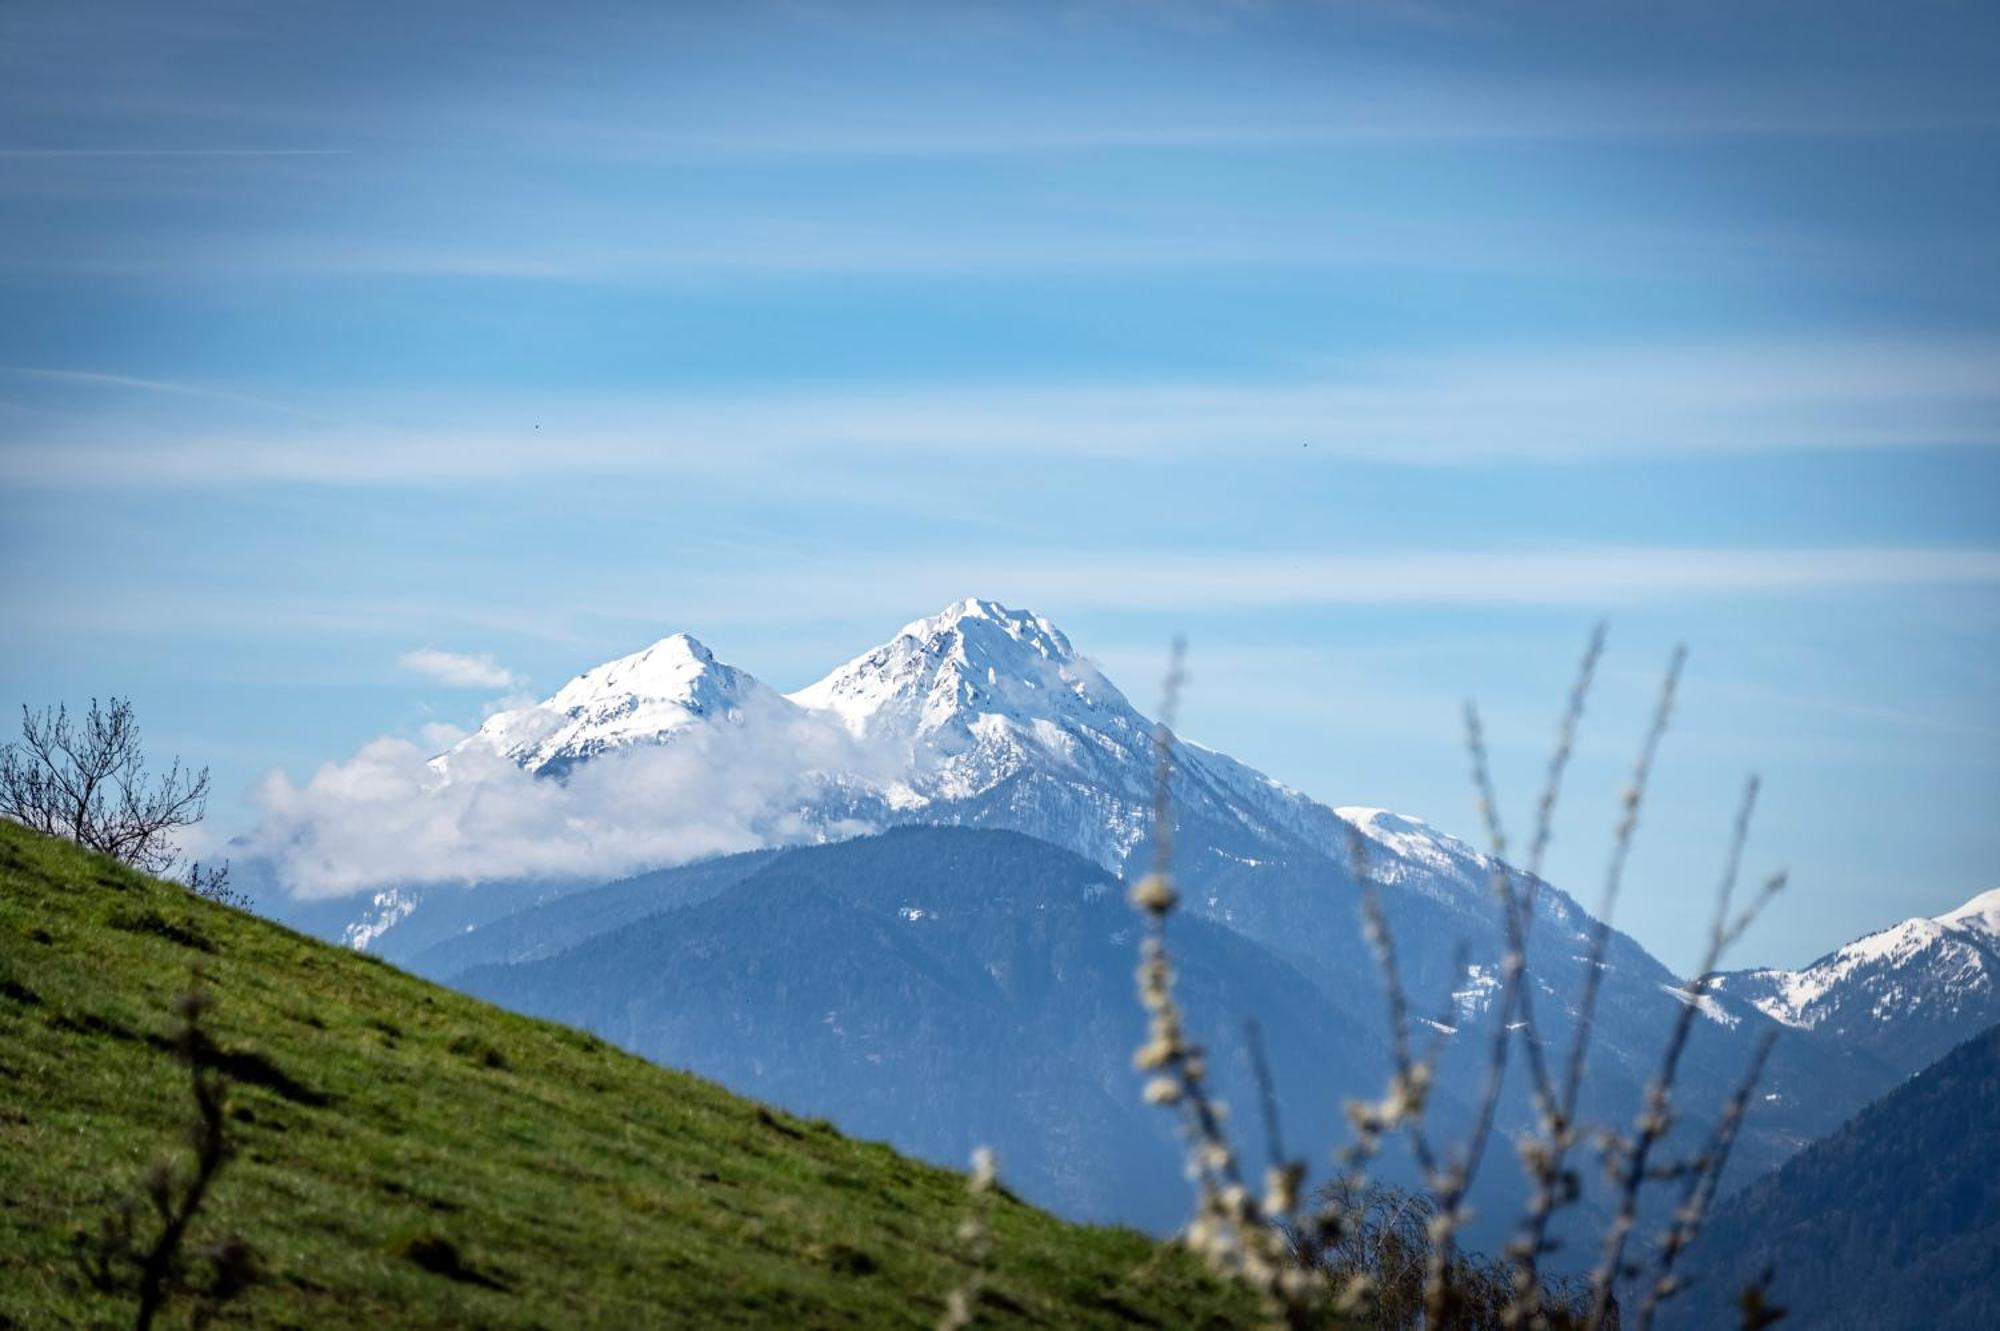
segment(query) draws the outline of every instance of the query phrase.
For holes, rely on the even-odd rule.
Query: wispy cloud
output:
[[[306,485],[399,486],[569,475],[698,474],[751,461],[912,454],[1084,456],[1148,462],[1295,459],[1303,448],[1319,457],[1429,467],[1521,462],[1552,465],[1677,456],[2000,444],[2000,348],[1986,343],[1721,344],[1617,348],[1552,347],[1538,354],[1324,359],[1313,377],[1271,381],[1115,383],[1096,385],[944,385],[831,393],[774,390],[753,396],[591,397],[352,404],[357,416],[408,420],[428,413],[446,424],[372,428],[327,425],[251,433],[94,416],[87,428],[0,447],[0,484],[27,487]],[[221,389],[64,371],[72,380],[279,405]],[[562,421],[561,430],[536,429],[543,417]]]
[[[1180,550],[996,552],[989,556],[927,559],[920,565],[855,562],[817,570],[792,568],[770,576],[786,590],[786,615],[830,597],[850,613],[879,600],[881,613],[894,614],[911,604],[944,604],[973,588],[1011,604],[1099,609],[1215,610],[1365,605],[1613,607],[1638,603],[1883,588],[2000,586],[2000,550],[1973,548],[1677,548],[1599,544],[1525,550],[1492,549],[1336,554],[1299,550],[1185,552]],[[680,600],[685,613],[704,623],[755,618],[756,580],[739,581],[709,603]]]
[[[435,753],[448,749],[464,740],[468,732],[457,726],[444,722],[427,722],[418,731],[418,741],[427,751]]]
[[[245,405],[305,417],[311,414],[269,398],[215,386],[124,374],[42,367],[0,365],[0,376],[9,376],[76,389],[109,389],[141,392]]]
[[[326,157],[347,155],[349,149],[305,148],[173,147],[41,147],[0,145],[0,159],[30,160],[157,158],[161,159]]]
[[[538,225],[484,179],[471,180],[441,208],[369,216],[362,226],[313,215],[281,228],[241,224],[235,212],[218,214],[199,244],[167,233],[143,246],[120,242],[122,219],[52,233],[25,253],[0,252],[0,270],[119,279],[243,281],[278,280],[493,282],[587,287],[672,286],[756,277],[773,283],[859,273],[945,278],[998,274],[1257,272],[1286,268],[1308,273],[1528,275],[1569,281],[1584,273],[1628,281],[1636,264],[1769,276],[1774,270],[1838,274],[1858,262],[1853,241],[1792,220],[1719,226],[1698,217],[1638,211],[1581,222],[1547,200],[1509,199],[1477,215],[1375,205],[1367,197],[1305,188],[1251,202],[1222,191],[1166,198],[1157,189],[1102,196],[1078,182],[995,198],[949,188],[921,188],[893,208],[868,189],[837,208],[787,196],[751,207],[706,190],[663,210],[639,196],[602,191],[567,197],[560,225]],[[394,175],[372,179],[371,196],[392,199],[418,186]],[[816,173],[821,163],[774,168]]]
[[[304,641],[350,641],[446,624],[575,653],[612,652],[681,628],[702,633],[784,626],[789,641],[833,610],[840,619],[892,625],[974,593],[1060,615],[1089,611],[1194,614],[1349,607],[1617,609],[1921,589],[1969,591],[1987,599],[2000,584],[2000,549],[1880,547],[1703,548],[1592,544],[1331,553],[1301,548],[1191,552],[1168,548],[1068,549],[1045,543],[1030,554],[1015,546],[907,554],[822,552],[810,558],[783,556],[715,568],[696,581],[665,585],[650,571],[600,569],[588,579],[589,593],[497,592],[474,607],[454,598],[386,600],[366,592],[322,594],[306,604],[179,587],[112,596],[42,580],[19,580],[0,595],[0,619],[70,636],[238,641],[277,630]],[[475,655],[449,679],[409,666],[454,688],[518,689],[523,681],[489,658]],[[854,644],[831,637],[827,651]]]
[[[454,688],[507,689],[517,688],[523,681],[513,672],[497,663],[490,654],[471,655],[450,652],[426,646],[403,653],[396,662],[400,668]]]
[[[637,160],[723,160],[742,157],[946,158],[1067,154],[1412,149],[1490,144],[1582,143],[1717,138],[1821,138],[1884,137],[2000,131],[2000,117],[1976,110],[1906,108],[1884,114],[1856,114],[1832,102],[1728,106],[1676,99],[1637,109],[1596,115],[1579,114],[1572,105],[1537,114],[1512,107],[1482,116],[1417,116],[1360,106],[1344,117],[1316,121],[1278,118],[1256,121],[1159,116],[1053,121],[1027,115],[999,124],[867,125],[801,121],[764,130],[749,126],[725,126],[697,133],[582,124],[540,127],[549,149],[561,145],[571,153]]]

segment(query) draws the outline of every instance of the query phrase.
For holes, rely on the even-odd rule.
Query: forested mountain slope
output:
[[[1790,1310],[1785,1325],[1821,1331],[1913,1331],[2000,1326],[2000,1025],[1971,1039],[1770,1175],[1725,1201],[1688,1255],[1689,1293],[1670,1305],[1666,1325],[1691,1331],[1730,1325],[1735,1293],[1766,1269],[1773,1271],[1771,1299]]]

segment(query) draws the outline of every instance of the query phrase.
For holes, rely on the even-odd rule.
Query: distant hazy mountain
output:
[[[538,960],[557,955],[583,942],[664,911],[709,900],[762,867],[784,851],[759,850],[664,869],[593,888],[555,895],[476,928],[456,931],[401,958],[411,970],[445,981],[476,966]]]
[[[1688,1292],[1668,1307],[1665,1327],[1701,1331],[1736,1324],[1732,1309],[1737,1293],[1768,1267],[1774,1273],[1771,1298],[1790,1312],[1783,1326],[1820,1331],[1912,1331],[2000,1326],[2000,1025],[1967,1041],[1871,1106],[1835,1134],[1810,1146],[1781,1169],[1726,1200],[1687,1255]]]
[[[1932,918],[1914,918],[1851,943],[1799,970],[1758,969],[1735,972],[1716,978],[1719,991],[1748,1002],[1780,1022],[1846,1050],[1870,1052],[1898,1079],[1926,1066],[1973,1033],[2000,1022],[2000,888],[1981,894],[1954,911]]]
[[[1117,879],[1075,854],[1014,833],[944,828],[909,828],[829,846],[735,859],[733,883],[711,873],[708,899],[653,915],[543,960],[477,967],[453,977],[454,985],[518,1010],[578,1024],[657,1061],[698,1070],[736,1089],[939,1161],[960,1161],[980,1143],[998,1149],[1011,1187],[1065,1213],[1169,1228],[1185,1220],[1190,1202],[1171,1114],[1142,1103],[1130,1056],[1144,1038],[1144,1015],[1135,998],[1136,918]],[[1208,1046],[1220,1094],[1234,1106],[1249,1168],[1260,1172],[1266,1149],[1245,1044],[1245,1019],[1259,1020],[1291,1146],[1323,1162],[1343,1123],[1339,1105],[1361,1077],[1380,1081],[1387,1055],[1367,1027],[1336,1018],[1315,986],[1282,958],[1230,930],[1189,916],[1172,925],[1174,959],[1195,1035]],[[1437,1110],[1441,1123],[1464,1118],[1448,1096]]]
[[[417,968],[510,1007],[579,1024],[631,1049],[924,1156],[950,1161],[982,1141],[1002,1149],[1020,1191],[1066,1213],[1168,1228],[1184,1220],[1189,1202],[1167,1116],[1140,1103],[1130,1056],[1144,1030],[1133,982],[1138,921],[1116,878],[1072,853],[1021,835],[990,830],[912,827],[836,844],[728,857],[545,903],[419,953]],[[1338,999],[1286,954],[1197,915],[1181,915],[1172,928],[1183,993],[1254,1160],[1264,1149],[1242,1042],[1245,1018],[1263,1024],[1290,1148],[1320,1162],[1345,1134],[1343,1104],[1379,1094],[1389,1067],[1379,1017],[1381,998],[1366,981]],[[1662,996],[1638,1014],[1607,1011],[1606,1025],[1635,1047],[1606,1042],[1594,1103],[1612,1113],[1636,1094],[1627,1062],[1661,1039],[1672,1000]],[[1419,1035],[1445,1040],[1446,1070],[1432,1128],[1448,1141],[1462,1131],[1484,1041],[1459,1041],[1426,1024]],[[1518,1174],[1511,1159],[1497,1154],[1477,1196],[1476,1241],[1497,1248],[1517,1207]],[[1695,1082],[1729,1070],[1739,1027],[1766,1019],[1721,1012],[1695,1035]],[[1753,1167],[1769,1167],[1790,1148],[1769,1126],[1797,1120],[1788,1099],[1766,1107]],[[1490,993],[1476,976],[1456,996],[1461,1020],[1476,1020]],[[1353,918],[1353,886],[1326,882],[1321,908]],[[1689,1085],[1687,1121],[1702,1124],[1721,1091]],[[1834,1085],[1823,1069],[1789,1063],[1784,1084]],[[1384,1171],[1407,1180],[1409,1171],[1392,1150]],[[1510,1124],[1527,1112],[1516,1093],[1504,1114]],[[1590,1203],[1570,1219],[1588,1229]],[[1433,945],[1411,931],[1414,952]]]

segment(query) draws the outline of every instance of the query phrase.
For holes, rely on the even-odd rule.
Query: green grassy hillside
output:
[[[237,1233],[258,1250],[267,1278],[223,1313],[219,1324],[298,1327],[930,1326],[965,1273],[956,1228],[965,1211],[964,1178],[751,1103],[706,1082],[631,1058],[576,1030],[521,1018],[122,869],[108,861],[0,822],[0,1328],[129,1325],[133,1301],[92,1290],[71,1258],[72,1236],[132,1193],[150,1163],[180,1144],[191,1106],[185,1071],[166,1050],[174,997],[197,983],[217,1000],[206,1025],[231,1057],[230,1124],[238,1151],[195,1225],[191,1246]],[[1207,1279],[1184,1254],[1131,1232],[1074,1226],[1002,1197],[993,1211],[995,1258],[981,1325],[1234,1326],[1251,1321],[1250,1298]],[[441,1275],[418,1261],[437,1238],[454,1245],[462,1267]],[[184,1304],[165,1323],[186,1325]]]

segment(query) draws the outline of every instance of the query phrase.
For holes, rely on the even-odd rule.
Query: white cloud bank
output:
[[[491,655],[471,655],[439,650],[428,646],[403,653],[396,662],[400,668],[454,688],[511,689],[519,686],[523,681],[511,671],[497,663]]]
[[[387,737],[371,741],[345,761],[327,763],[300,785],[278,770],[268,774],[252,794],[261,819],[239,849],[270,861],[282,886],[299,898],[333,898],[393,884],[468,883],[526,878],[605,879],[709,855],[875,829],[864,821],[816,824],[802,812],[822,786],[820,772],[866,770],[865,756],[842,727],[822,716],[772,711],[741,715],[738,720],[679,731],[670,743],[610,751],[574,767],[565,780],[538,778],[491,749],[475,744],[453,752],[447,776],[416,743]]]

